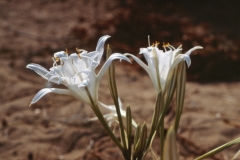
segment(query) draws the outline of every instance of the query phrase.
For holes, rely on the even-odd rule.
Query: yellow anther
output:
[[[155,47],[159,47],[157,46],[161,43],[156,41],[155,43]]]
[[[65,52],[65,54],[68,54],[68,49],[66,47]]]
[[[59,62],[60,61],[59,57],[53,57],[56,62]]]
[[[80,54],[84,51],[82,49],[78,49],[78,47],[76,47],[76,51],[79,58],[81,59],[81,58]]]
[[[165,42],[163,42],[163,46],[161,46],[165,48],[166,47]]]
[[[167,42],[166,47],[169,47],[171,45],[168,43]]]

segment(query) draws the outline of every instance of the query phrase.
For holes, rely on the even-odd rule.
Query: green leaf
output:
[[[236,139],[224,144],[221,146],[208,152],[201,156],[195,159],[196,160],[200,160],[213,156],[211,155],[215,155],[215,154],[220,152],[236,144],[240,143],[240,137]]]
[[[138,124],[135,132],[134,139],[134,148],[136,151],[136,147],[140,136],[140,125]]]
[[[186,66],[185,62],[180,62],[179,66],[178,67],[177,74],[177,78],[176,95],[176,115],[174,127],[175,129],[176,134],[177,132],[180,121],[181,116],[184,104],[185,93],[186,81]]]
[[[174,126],[171,126],[168,131],[165,142],[164,147],[163,160],[177,160],[179,159],[179,155],[177,151],[178,151],[177,146],[175,131],[173,127]]]
[[[141,131],[136,147],[134,155],[133,154],[133,159],[142,159],[142,157],[145,152],[144,153],[147,139],[147,127],[145,123],[144,123],[142,127]]]
[[[126,117],[127,131],[128,146],[128,149],[130,156],[131,154],[132,140],[132,123],[131,110],[129,106],[128,106],[126,110]]]

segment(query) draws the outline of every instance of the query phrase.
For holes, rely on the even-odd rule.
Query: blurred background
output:
[[[239,54],[239,39],[240,33],[238,32],[240,25],[238,18],[240,14],[238,1],[229,2],[225,0],[213,0],[210,2],[206,0],[189,1],[187,0],[178,1],[170,0],[133,1],[131,0],[110,2],[93,0],[80,2],[60,0],[58,1],[19,1],[20,5],[15,6],[16,1],[11,0],[7,1],[1,1],[1,24],[0,32],[1,40],[0,47],[1,55],[16,57],[20,52],[23,57],[29,57],[44,54],[52,55],[54,51],[65,50],[65,47],[72,51],[76,47],[92,48],[100,36],[107,34],[112,36],[110,42],[114,52],[129,52],[134,54],[138,54],[139,48],[147,46],[147,36],[150,35],[152,43],[156,41],[162,42],[168,42],[176,47],[182,43],[184,52],[193,46],[200,45],[204,47],[204,51],[197,51],[191,56],[193,63],[188,74],[189,80],[202,81],[234,81],[239,80],[240,65]]]
[[[52,86],[24,66],[30,63],[37,63],[47,68],[52,66],[52,56],[55,52],[68,49],[70,53],[74,53],[76,47],[85,49],[89,51],[93,51],[99,38],[103,35],[108,35],[112,37],[107,41],[114,52],[127,53],[132,53],[143,59],[139,54],[139,48],[148,46],[147,36],[150,36],[151,43],[157,41],[161,43],[165,42],[177,47],[182,44],[184,52],[197,45],[204,46],[203,50],[194,51],[191,55],[192,64],[187,73],[190,88],[186,102],[186,115],[183,119],[182,129],[190,140],[203,135],[213,137],[221,131],[221,136],[217,138],[210,144],[195,144],[191,141],[186,145],[191,147],[182,151],[181,155],[191,159],[207,150],[230,140],[235,136],[239,135],[239,122],[240,68],[240,19],[240,1],[214,0],[197,0],[193,1],[185,0],[151,0],[147,1],[121,0],[112,1],[102,0],[43,0],[39,1],[19,0],[0,0],[0,106],[1,131],[0,144],[0,158],[7,159],[80,159],[110,159],[114,155],[116,159],[121,158],[119,152],[116,156],[113,144],[106,145],[105,149],[100,150],[102,142],[109,142],[105,133],[100,127],[94,127],[97,122],[87,122],[86,118],[94,116],[90,109],[72,98],[57,95],[44,97],[43,100],[30,108],[28,106],[31,99],[41,88]],[[123,102],[137,104],[153,104],[156,94],[144,70],[134,63],[130,65],[125,63],[118,70],[119,82],[128,83],[137,88],[135,94],[144,89],[146,92],[136,96],[137,101],[133,103],[131,98],[123,98]],[[214,125],[219,127],[214,132],[203,130],[207,126],[202,126],[202,133],[193,131],[200,129],[187,129],[183,124],[203,124],[213,117],[222,118],[208,124],[208,128]],[[146,112],[134,107],[135,114],[144,117],[150,117],[153,108]],[[103,101],[109,101],[109,95],[103,95],[107,88],[107,82],[103,82],[101,93]],[[185,137],[180,137],[181,143],[186,143]],[[119,85],[121,89],[129,87],[125,84]],[[129,92],[119,91],[126,97]],[[93,134],[83,141],[82,138],[89,134]],[[227,153],[219,157],[228,158]],[[230,151],[233,155],[237,148]],[[203,112],[201,116],[195,112]],[[226,107],[218,110],[221,106]],[[150,122],[151,117],[146,120]],[[151,102],[146,102],[149,98]]]

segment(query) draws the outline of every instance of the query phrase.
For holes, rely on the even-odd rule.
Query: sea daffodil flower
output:
[[[45,95],[49,93],[55,93],[69,95],[73,96],[87,104],[92,105],[97,104],[98,94],[98,89],[100,81],[103,76],[106,72],[112,61],[116,59],[124,60],[129,61],[129,59],[123,55],[118,53],[112,54],[107,60],[100,70],[98,74],[95,74],[95,69],[99,64],[104,51],[104,46],[105,42],[110,36],[107,35],[100,38],[97,44],[96,50],[92,52],[88,53],[84,50],[80,49],[77,49],[77,53],[73,53],[69,57],[67,51],[62,51],[55,53],[53,59],[54,61],[53,66],[49,71],[43,67],[37,64],[28,64],[26,67],[33,70],[45,79],[51,82],[64,85],[69,89],[47,88],[43,89],[38,92],[32,100],[30,105],[35,103]]]
[[[140,53],[138,54],[143,54],[145,59],[146,59],[148,65],[147,65],[134,55],[126,53],[125,55],[130,56],[142,67],[144,68],[149,75],[157,92],[164,91],[165,89],[166,81],[170,72],[182,61],[186,61],[188,68],[191,64],[191,61],[190,56],[191,52],[192,52],[197,49],[202,49],[202,47],[200,46],[196,46],[191,49],[184,54],[181,54],[182,48],[181,44],[178,48],[175,48],[169,44],[163,45],[164,49],[164,51],[158,49],[158,42],[156,42],[156,43],[149,47],[145,48],[140,48]]]

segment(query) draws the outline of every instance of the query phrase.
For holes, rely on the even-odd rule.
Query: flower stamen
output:
[[[164,49],[166,53],[166,49],[167,45],[164,43],[166,42],[163,42],[163,46],[162,46]]]
[[[76,47],[76,51],[79,58],[82,59],[81,54],[84,50],[82,49],[78,49],[78,47]]]
[[[68,49],[66,47],[65,52],[65,54],[68,55]]]
[[[150,48],[150,36],[148,34],[148,44]]]
[[[155,47],[159,47],[157,46],[161,43],[157,41],[155,43]]]

